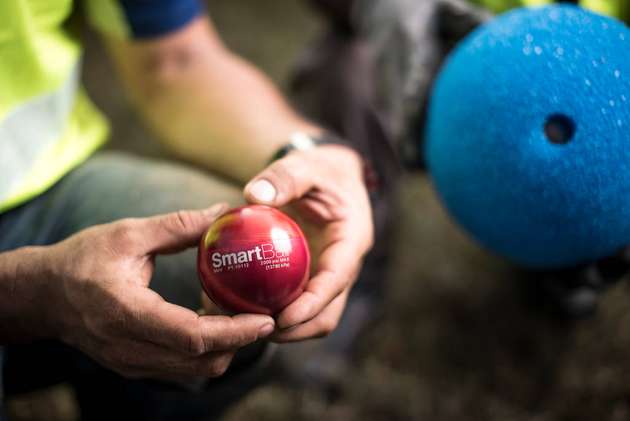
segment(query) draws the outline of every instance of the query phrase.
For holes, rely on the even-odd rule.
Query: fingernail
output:
[[[274,325],[270,323],[266,324],[259,330],[259,336],[261,337],[265,337],[271,334],[274,330]]]
[[[264,180],[259,180],[253,183],[248,189],[251,195],[257,200],[261,202],[272,203],[276,196],[276,190],[274,186],[268,181],[263,179]]]
[[[223,212],[226,208],[228,204],[222,203],[221,203],[211,206],[211,207],[204,210],[203,211],[204,214],[208,216],[216,216]]]

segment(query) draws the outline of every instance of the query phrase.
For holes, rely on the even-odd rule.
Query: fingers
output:
[[[326,336],[332,332],[337,326],[341,317],[347,301],[349,289],[338,296],[320,313],[314,318],[309,321],[285,330],[278,331],[272,335],[270,339],[274,342],[280,343],[301,341],[306,339],[315,338]]]
[[[274,331],[275,327],[275,323],[271,317],[262,315],[246,314],[241,314],[234,316],[210,316],[200,317],[202,336],[203,334],[204,353],[208,350],[228,350],[241,348],[254,342],[259,339],[266,337]]]
[[[214,378],[222,376],[230,366],[237,351],[225,351],[223,352],[214,352],[198,357],[186,360],[182,360],[181,364],[175,364],[172,368],[172,376],[185,380],[192,378]]]
[[[144,289],[144,293],[138,294],[126,304],[128,317],[124,319],[125,326],[130,337],[139,338],[181,353],[192,356],[199,356],[209,352],[223,351],[237,349],[254,342],[269,335],[275,328],[274,320],[270,316],[261,315],[243,314],[232,317],[226,316],[200,316],[191,310],[166,302],[158,295],[152,291]]]
[[[103,350],[101,362],[124,377],[133,378],[150,378],[181,382],[188,382],[193,379],[200,378],[212,378],[221,376],[229,367],[236,351],[211,352],[198,357],[192,357],[147,342],[127,341],[121,342]]]
[[[182,382],[186,382],[195,379],[203,378],[203,379],[220,377],[227,371],[235,355],[235,351],[225,351],[209,353],[199,357],[189,358],[182,358],[178,356],[174,358],[170,358],[167,363],[161,364],[157,361],[149,361],[150,364],[143,370],[141,376],[149,378],[154,378]]]
[[[193,211],[187,210],[183,210],[176,212],[139,220],[139,227],[144,237],[143,245],[145,254],[154,253],[174,253],[196,245],[200,238],[216,218],[220,216],[227,208],[227,204],[217,204],[207,209]]]
[[[286,329],[313,319],[339,295],[353,283],[358,273],[360,262],[356,255],[363,255],[352,245],[345,241],[338,241],[326,248],[319,257],[317,274],[308,282],[305,292],[282,311],[277,318],[277,324],[279,329]]]
[[[206,316],[228,315],[229,313],[225,312],[220,308],[212,301],[209,298],[205,292],[201,291],[200,293],[202,306],[197,312],[199,315]]]
[[[313,199],[305,197],[300,201],[297,205],[302,215],[310,221],[321,224],[325,223],[332,220],[332,214],[329,208],[317,201]]]
[[[273,163],[250,181],[244,189],[245,199],[252,203],[263,204],[274,206],[283,206],[293,200],[300,198],[316,185],[316,177],[311,171],[309,165],[304,165],[296,155],[292,154]]]
[[[244,314],[232,317],[224,316],[200,316],[188,309],[166,302],[156,293],[144,287],[128,287],[117,305],[103,323],[98,324],[96,340],[88,341],[92,349],[86,349],[106,366],[127,377],[140,378],[158,378],[168,380],[184,380],[188,379],[220,376],[228,367],[237,350],[270,335],[274,329],[274,321],[270,316]]]

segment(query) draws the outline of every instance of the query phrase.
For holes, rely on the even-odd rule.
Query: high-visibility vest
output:
[[[630,22],[630,0],[580,0],[576,3],[583,7],[604,15],[615,17],[626,22]],[[502,12],[511,8],[525,6],[540,6],[558,2],[555,0],[473,0],[473,2],[484,6],[495,12]]]
[[[2,0],[0,4],[0,212],[8,210],[43,192],[69,171],[87,159],[106,140],[108,127],[104,118],[89,100],[79,81],[81,49],[79,41],[63,27],[72,10],[72,0]]]

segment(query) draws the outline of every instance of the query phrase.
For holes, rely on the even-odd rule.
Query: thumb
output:
[[[247,201],[251,203],[262,204],[279,207],[283,206],[292,201],[300,198],[315,186],[315,181],[310,170],[310,166],[296,155],[289,155],[273,163],[252,179],[246,186],[244,190],[244,195]]]
[[[227,210],[228,204],[222,203],[203,210],[182,210],[175,212],[144,219],[141,223],[141,228],[145,234],[145,253],[174,253],[185,249],[194,246],[212,223],[223,213]]]

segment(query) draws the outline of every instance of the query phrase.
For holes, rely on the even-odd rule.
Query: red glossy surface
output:
[[[198,269],[200,280],[204,289],[212,301],[224,310],[235,313],[249,313],[276,314],[300,295],[308,278],[310,262],[310,256],[307,243],[301,230],[293,220],[283,213],[271,207],[254,205],[233,209],[218,219],[209,229],[201,240],[198,253]]]

